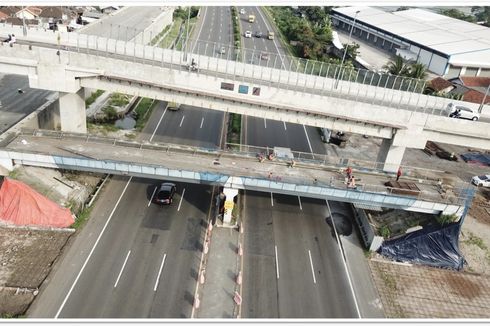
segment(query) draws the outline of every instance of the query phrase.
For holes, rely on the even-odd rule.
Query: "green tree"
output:
[[[409,66],[403,59],[400,55],[397,55],[394,60],[392,60],[382,67],[385,68],[391,75],[406,76],[409,72]]]
[[[409,77],[411,77],[417,79],[425,79],[427,75],[427,69],[425,65],[421,63],[412,63],[409,67],[409,71],[407,75]]]
[[[476,18],[474,16],[465,14],[461,11],[456,9],[441,9],[440,12],[443,15],[462,20],[470,22],[476,22]]]
[[[488,6],[473,6],[471,10],[472,12],[475,16],[477,21],[485,22],[484,23],[484,25],[489,26],[490,26],[490,7]]]

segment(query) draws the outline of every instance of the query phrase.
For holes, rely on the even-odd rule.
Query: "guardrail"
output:
[[[394,204],[398,201],[409,199],[416,201],[428,201],[434,204],[439,203],[450,205],[463,205],[466,198],[466,190],[470,184],[455,187],[443,193],[438,184],[428,183],[432,191],[421,190],[408,195],[399,193],[406,189],[363,183],[358,185],[356,189],[348,188],[342,175],[336,176],[332,176],[328,181],[316,180],[308,180],[291,176],[275,176],[271,178],[262,176],[238,175],[231,176],[243,178],[243,185],[267,187],[284,191],[303,192],[314,194],[327,194],[326,188],[337,191],[347,191],[349,199],[359,199],[369,193],[373,195],[388,195],[384,197],[383,202]],[[188,146],[184,145],[155,143],[128,141],[112,138],[81,134],[44,130],[22,130],[19,134],[41,137],[63,139],[75,139],[85,143],[94,143],[109,144],[113,146],[129,147],[139,149],[152,150],[169,153],[184,154],[195,156],[209,156],[214,158],[227,157],[245,160],[256,160],[256,152],[226,150]],[[297,168],[316,168],[328,170],[329,166],[318,160],[299,159]],[[211,173],[205,181],[215,182],[219,180],[227,179],[228,175]],[[190,178],[203,179],[202,173],[194,172],[186,172],[181,178]],[[111,165],[115,169],[121,167],[118,161],[104,159],[103,166]],[[145,163],[145,165],[154,168],[156,172],[161,166]],[[93,161],[99,159],[88,156],[80,160]],[[71,165],[67,160],[79,160],[71,158],[63,158],[64,164]],[[127,171],[122,168],[122,172],[128,173],[132,172],[128,164]],[[287,163],[288,159],[277,158],[279,162]],[[91,166],[88,162],[87,166]]]
[[[73,33],[35,30],[29,30],[27,37],[18,36],[18,42],[30,42],[33,47],[36,41],[58,45],[61,50],[111,57],[115,54],[124,55],[127,59],[157,66],[168,66],[172,69],[185,69],[191,58],[196,58],[199,65],[199,72],[223,78],[268,85],[273,87],[325,96],[324,95],[372,104],[438,115],[447,115],[447,105],[451,103],[474,107],[473,103],[420,94],[425,85],[424,81],[359,69],[353,69],[333,64],[300,59],[290,60],[289,68],[281,65],[285,57],[278,54],[269,54],[269,59],[263,61],[261,52],[250,49],[245,49],[239,53],[244,58],[253,58],[245,63],[241,62],[236,55],[229,55],[237,49],[228,45],[226,58],[218,54],[219,44],[200,41],[190,41],[194,46],[187,52],[159,48],[142,44],[97,36]],[[18,28],[5,26],[6,29],[19,32]]]

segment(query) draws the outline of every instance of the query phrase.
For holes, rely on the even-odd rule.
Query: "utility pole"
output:
[[[337,88],[342,71],[348,47],[350,43],[352,34],[354,29],[357,17],[357,16],[360,12],[358,9],[355,14],[352,26],[351,27],[349,35],[347,44],[346,44],[341,62],[339,72],[337,78],[336,85],[335,83],[335,88]]]

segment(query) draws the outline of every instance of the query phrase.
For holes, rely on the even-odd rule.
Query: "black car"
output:
[[[263,36],[262,32],[258,31],[255,32],[255,37],[260,38]]]
[[[154,195],[152,199],[152,202],[163,205],[169,205],[173,202],[173,197],[176,191],[176,185],[172,183],[164,183],[160,185],[154,193]]]

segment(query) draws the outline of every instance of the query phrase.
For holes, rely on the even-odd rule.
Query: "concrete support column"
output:
[[[59,101],[60,122],[61,126],[61,131],[83,133],[87,133],[86,118],[86,112],[84,96],[84,90],[82,87],[78,92],[74,93],[64,93],[60,92]]]
[[[231,222],[233,207],[234,209],[234,199],[238,194],[238,190],[236,189],[229,188],[225,188],[224,187],[223,192],[225,194],[226,198],[224,205],[223,223],[229,223]]]
[[[388,172],[396,172],[401,164],[406,147],[404,146],[393,146],[393,139],[383,139],[378,154],[377,158],[377,162],[383,162],[383,171]]]
[[[14,166],[12,161],[13,160],[7,157],[1,157],[1,152],[0,154],[0,175],[3,175],[4,173],[2,172],[5,172],[5,175],[6,175],[6,171],[11,171],[13,170]],[[1,171],[4,169],[5,171]]]

